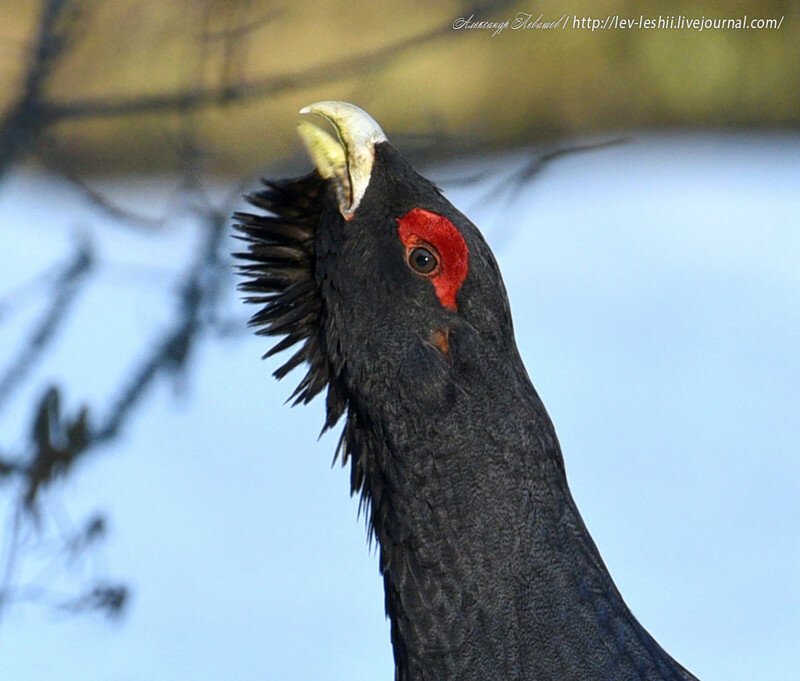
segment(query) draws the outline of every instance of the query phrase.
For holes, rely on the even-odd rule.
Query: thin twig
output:
[[[13,590],[12,585],[13,582],[19,554],[19,543],[23,511],[20,507],[16,507],[13,512],[10,530],[7,537],[7,544],[4,551],[5,560],[3,570],[2,578],[0,578],[0,623],[2,623],[3,615],[9,604],[10,596]]]
[[[38,139],[35,151],[37,159],[47,168],[55,172],[80,192],[91,204],[105,213],[114,220],[134,226],[155,229],[162,227],[166,221],[166,217],[152,218],[121,207],[112,202],[109,198],[89,185],[75,170],[73,160],[59,148],[54,139],[47,135],[43,135]]]
[[[227,227],[227,213],[215,212],[207,216],[205,243],[198,258],[185,277],[174,316],[176,321],[134,371],[100,427],[94,432],[93,440],[98,444],[112,440],[119,432],[157,377],[162,373],[179,371],[183,369],[195,345],[197,337],[204,327],[203,311],[215,302],[225,270],[219,266],[219,248]]]
[[[557,143],[533,150],[523,164],[502,175],[499,179],[488,187],[481,196],[479,202],[495,201],[504,196],[511,201],[547,167],[554,161],[564,157],[603,149],[627,143],[630,138],[624,137],[596,141],[580,144],[571,144]],[[486,179],[489,174],[488,170],[464,176],[442,180],[442,184],[447,184],[457,186],[467,186],[474,185]]]
[[[79,292],[82,281],[93,265],[92,251],[88,242],[81,242],[73,257],[53,283],[52,288],[52,299],[29,337],[22,345],[20,352],[0,377],[0,409],[13,391],[30,371],[52,341],[63,324]]]

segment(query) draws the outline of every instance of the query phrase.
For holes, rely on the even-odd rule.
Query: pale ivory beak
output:
[[[300,109],[300,114],[317,114],[328,120],[335,128],[338,139],[334,138],[322,129],[306,121],[298,123],[298,132],[321,176],[332,181],[335,187],[340,211],[345,220],[352,218],[369,184],[375,155],[375,144],[388,140],[377,122],[356,105],[340,101],[321,101]]]

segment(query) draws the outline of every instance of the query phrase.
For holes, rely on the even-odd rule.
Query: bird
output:
[[[625,604],[572,498],[556,430],[530,379],[517,348],[508,297],[496,259],[478,228],[452,205],[437,186],[414,170],[368,113],[348,102],[320,101],[302,109],[298,131],[315,167],[303,177],[267,181],[247,198],[254,210],[234,213],[234,226],[246,249],[237,254],[245,301],[259,306],[249,322],[257,334],[278,338],[265,357],[294,349],[273,374],[279,380],[301,364],[307,369],[289,401],[305,405],[325,390],[324,432],[345,420],[334,456],[350,466],[350,485],[376,542],[397,681],[698,681],[654,640]]]

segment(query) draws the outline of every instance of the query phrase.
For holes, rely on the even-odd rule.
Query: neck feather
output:
[[[506,382],[502,394],[460,392],[447,423],[437,414],[413,412],[405,422],[394,407],[390,418],[352,406],[348,427],[360,441],[364,492],[371,504],[371,524],[379,542],[398,681],[524,679],[593,680],[621,679],[686,681],[695,678],[672,660],[633,617],[619,594],[583,522],[569,492],[556,435],[542,404],[525,376],[523,393],[515,395]],[[516,409],[497,408],[497,401],[513,399]],[[487,413],[492,415],[491,430],[485,428]]]

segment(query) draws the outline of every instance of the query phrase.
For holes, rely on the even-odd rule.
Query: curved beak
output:
[[[321,101],[300,109],[300,114],[317,114],[330,122],[336,131],[338,139],[308,121],[301,121],[298,125],[298,132],[321,176],[332,181],[336,191],[340,212],[347,221],[353,217],[369,184],[375,155],[375,144],[388,140],[377,122],[364,111],[355,105],[340,101]]]

